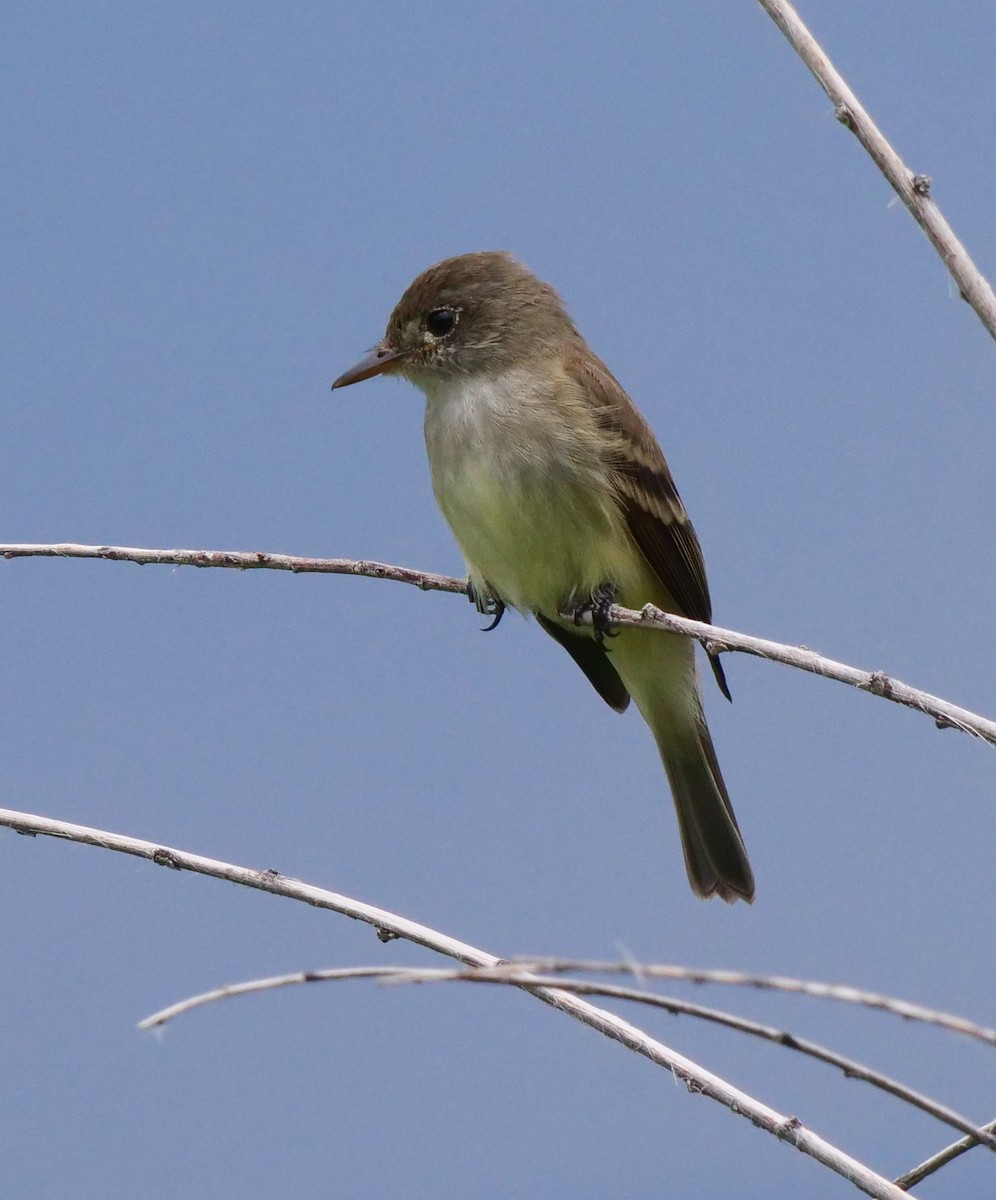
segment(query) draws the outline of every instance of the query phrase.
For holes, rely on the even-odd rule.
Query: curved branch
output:
[[[738,971],[698,969],[675,965],[527,957],[508,960],[512,967],[548,975],[564,972],[582,972],[631,975],[638,979],[663,979],[710,984],[729,985],[807,995],[811,997],[840,1001],[887,1012],[904,1020],[930,1024],[996,1047],[996,1029],[980,1025],[957,1015],[851,986],[780,976],[758,975]]]
[[[372,924],[383,941],[401,937],[475,967],[495,968],[502,961],[493,955],[390,912],[266,870],[259,871],[110,832],[0,808],[0,824],[29,835],[47,835],[134,855],[176,870],[187,870],[299,900]],[[692,1093],[706,1095],[851,1181],[858,1189],[879,1200],[908,1200],[908,1194],[805,1127],[797,1117],[783,1115],[726,1082],[614,1014],[595,1007],[564,990],[536,983],[519,985],[530,994],[663,1067],[682,1080]]]
[[[912,172],[880,131],[843,78],[787,0],[758,0],[808,67],[833,104],[836,118],[855,135],[921,227],[959,287],[960,294],[973,308],[992,337],[996,338],[996,298],[990,285],[978,269],[930,195],[931,181],[929,176]]]
[[[787,645],[669,614],[648,605],[640,613],[613,605],[608,614],[610,625],[663,630],[702,641],[710,651],[747,653],[853,686],[931,716],[939,728],[955,728],[996,745],[996,722],[877,671],[862,670],[825,657],[805,647]],[[71,544],[0,544],[0,558],[47,557],[125,561],[140,565],[155,564],[245,570],[264,569],[359,576],[402,582],[423,590],[467,594],[466,580],[368,560],[333,558],[324,559],[257,552],[141,548]],[[590,615],[579,619],[579,623],[591,623]]]
[[[687,1015],[768,1041],[841,1069],[846,1077],[862,1080],[967,1135],[972,1144],[983,1144],[996,1151],[996,1136],[945,1105],[864,1064],[840,1054],[809,1039],[723,1011],[629,987],[556,976],[540,976],[524,970],[434,970],[388,967],[354,967],[311,970],[227,985],[187,998],[154,1013],[137,1024],[140,1030],[152,1029],[195,1009],[235,997],[304,984],[374,978],[386,983],[469,982],[498,984],[531,990],[538,984],[559,988],[575,995],[595,996],[630,1001],[662,1009],[674,1015]]]

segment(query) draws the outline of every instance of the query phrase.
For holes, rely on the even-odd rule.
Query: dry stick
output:
[[[921,227],[957,283],[961,296],[971,305],[990,334],[996,339],[996,298],[990,285],[975,265],[930,195],[931,177],[910,171],[870,117],[793,8],[786,0],[758,0],[808,67],[832,102],[836,118],[853,132]]]
[[[467,594],[467,580],[366,560],[305,557],[274,553],[257,552],[146,548],[63,543],[59,544],[0,544],[0,558],[49,557],[121,561],[144,565],[154,564],[247,570],[266,569],[303,573],[346,574],[406,583],[423,590]]]
[[[759,0],[762,5],[809,68],[833,104],[836,118],[854,133],[924,231],[958,285],[961,296],[969,302],[991,335],[996,338],[996,298],[989,283],[978,270],[965,249],[930,196],[931,180],[928,176],[911,172],[880,131],[790,4],[780,0]],[[896,1181],[908,1189],[975,1144],[970,1138],[942,1151]]]
[[[896,1178],[895,1185],[906,1191],[920,1182],[979,1143],[977,1138],[969,1135],[938,1152],[911,1170]],[[986,1132],[996,1132],[996,1119],[981,1127]]]
[[[265,870],[254,870],[110,832],[0,808],[0,824],[30,835],[43,834],[138,856],[173,869],[191,871],[313,904],[373,925],[383,941],[400,936],[474,967],[496,967],[501,961],[495,956],[385,910]],[[843,1176],[866,1194],[880,1200],[906,1200],[909,1194],[803,1126],[797,1117],[780,1114],[615,1015],[595,1007],[561,989],[537,984],[524,987],[530,994],[671,1071],[691,1092],[704,1094]]]
[[[759,975],[729,970],[708,970],[674,965],[563,959],[523,956],[508,961],[513,970],[518,968],[536,973],[555,974],[568,971],[633,975],[636,979],[665,979],[699,983],[740,986],[762,990],[773,990],[835,1000],[884,1011],[906,1020],[929,1024],[996,1046],[996,1029],[980,1025],[957,1015],[915,1004],[893,997],[849,986],[780,976]]]
[[[794,667],[856,687],[932,717],[939,728],[955,728],[996,745],[996,721],[988,719],[894,678],[881,670],[865,671],[828,658],[805,647],[790,646],[680,617],[647,605],[638,613],[613,605],[608,612],[610,624],[621,627],[658,628],[700,640],[711,653],[738,651]],[[584,623],[590,623],[592,617],[586,616]]]
[[[157,1027],[196,1008],[240,996],[311,983],[377,978],[386,983],[467,982],[498,984],[531,990],[540,985],[558,988],[575,995],[598,996],[641,1003],[677,1015],[691,1016],[772,1042],[839,1068],[847,1077],[865,1081],[962,1132],[996,1151],[996,1138],[954,1110],[857,1061],[794,1034],[729,1013],[634,988],[552,976],[540,976],[522,969],[511,971],[503,968],[465,971],[400,968],[353,967],[314,970],[226,985],[185,999],[143,1019],[137,1027],[142,1030]]]
[[[547,986],[561,987],[575,994],[600,996],[628,1000],[664,1009],[677,1015],[691,1015],[789,1048],[841,1069],[847,1077],[865,1081],[930,1114],[942,1122],[964,1131],[966,1147],[981,1144],[996,1151],[996,1137],[990,1127],[977,1125],[950,1108],[884,1074],[808,1039],[725,1012],[641,990],[552,975],[548,976],[528,971],[529,981]],[[385,979],[390,983],[418,983],[450,980],[523,986],[517,971],[504,964],[496,969],[448,970],[430,971],[411,969],[394,972]],[[636,976],[641,973],[640,964],[631,968]]]
[[[929,715],[940,728],[955,728],[996,745],[996,722],[895,679],[881,671],[864,671],[825,657],[805,647],[795,647],[668,614],[649,605],[639,612],[615,606],[608,611],[611,625],[663,630],[703,641],[710,650],[743,652],[842,682]],[[311,558],[271,553],[174,549],[170,550],[112,546],[66,544],[0,544],[0,558],[53,557],[126,561],[141,565],[156,564],[245,570],[271,569],[302,573],[346,574],[407,583],[422,590],[466,594],[466,580],[365,560]],[[578,619],[580,624],[591,624],[590,615]]]

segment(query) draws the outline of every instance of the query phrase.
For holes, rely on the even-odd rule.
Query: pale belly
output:
[[[461,548],[473,583],[480,589],[490,589],[507,604],[524,611],[538,611],[550,617],[586,599],[598,585],[608,582],[624,585],[632,568],[633,550],[614,502],[591,480],[577,472],[551,480],[549,473],[465,460],[454,468],[432,470],[436,498]]]
[[[576,414],[558,412],[549,394],[537,388],[535,375],[515,370],[485,383],[471,379],[438,383],[427,391],[425,434],[435,496],[466,559],[472,583],[481,591],[491,589],[506,605],[556,618],[559,612],[584,601],[601,584],[612,582],[633,601],[643,591],[646,566],[631,540],[610,489],[605,466],[591,451],[591,428],[581,428]]]

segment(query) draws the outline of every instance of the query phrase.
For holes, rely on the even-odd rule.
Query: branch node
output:
[[[732,648],[729,643],[711,639],[703,639],[701,644],[706,652],[710,657],[720,655],[720,654],[730,652]]]
[[[868,677],[867,682],[863,685],[863,689],[881,697],[889,699],[893,699],[893,686],[891,678],[886,672],[879,670],[871,673]]]
[[[914,193],[922,197],[927,197],[930,193],[932,183],[932,179],[929,175],[921,174],[914,174],[911,182]]]
[[[834,107],[834,116],[836,120],[842,124],[852,132],[856,132],[856,127],[853,115],[849,107],[842,101],[838,101]]]
[[[802,1122],[796,1115],[790,1115],[776,1127],[775,1131],[778,1137],[793,1142],[797,1141],[795,1136],[803,1127]]]
[[[161,847],[154,850],[150,859],[157,865],[165,866],[171,869],[179,871],[183,869],[179,861],[171,851]]]

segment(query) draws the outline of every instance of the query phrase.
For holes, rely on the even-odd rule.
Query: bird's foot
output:
[[[580,624],[585,616],[590,615],[595,641],[601,645],[606,637],[615,637],[618,631],[612,631],[609,612],[616,599],[618,588],[616,584],[607,581],[600,584],[579,604],[571,604],[568,609],[572,614],[575,624]]]
[[[500,622],[507,607],[499,596],[486,587],[478,588],[472,581],[468,580],[467,589],[468,597],[482,615],[493,617],[491,623],[481,630],[487,632],[494,630]]]

